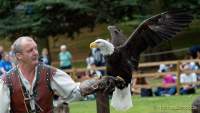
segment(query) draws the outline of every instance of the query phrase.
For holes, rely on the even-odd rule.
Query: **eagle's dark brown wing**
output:
[[[126,40],[127,38],[126,37],[120,29],[116,26],[112,25],[113,26],[109,26],[107,27],[110,33],[111,37],[111,42],[115,47],[119,47],[119,46],[123,45],[123,44]]]
[[[180,32],[182,30],[190,24],[193,18],[191,13],[183,11],[168,11],[154,16],[142,22],[137,28],[131,35],[127,41],[119,48],[118,48],[121,53],[125,54],[127,59],[135,66],[133,67],[137,67],[140,54],[142,52],[147,48],[149,47],[153,47],[159,44],[164,40],[169,40],[174,37],[175,37],[176,33]]]

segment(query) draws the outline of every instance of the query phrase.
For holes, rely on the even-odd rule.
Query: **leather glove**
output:
[[[116,85],[116,84],[120,83],[121,84],[125,84],[125,81],[122,79],[118,77],[108,76],[104,76],[100,78],[94,78],[87,80],[83,81],[80,85],[80,89],[82,97],[83,96],[87,96],[85,95],[91,94],[97,91],[102,91],[103,93],[107,92],[108,93],[113,91]]]

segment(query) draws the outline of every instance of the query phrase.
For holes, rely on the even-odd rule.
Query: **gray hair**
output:
[[[17,39],[15,41],[12,46],[13,46],[13,51],[16,56],[16,53],[18,53],[22,52],[23,47],[22,49],[21,44],[23,40],[28,40],[33,41],[33,39],[31,37],[27,36],[24,36],[20,37]]]

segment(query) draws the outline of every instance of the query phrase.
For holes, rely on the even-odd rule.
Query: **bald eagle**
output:
[[[139,61],[140,55],[143,51],[149,47],[154,47],[160,44],[161,42],[170,40],[171,39],[179,32],[189,25],[191,22],[193,18],[191,13],[183,11],[168,11],[160,14],[158,14],[147,19],[143,21],[123,44],[115,46],[111,43],[107,41],[102,39],[98,39],[93,42],[90,44],[90,48],[99,48],[102,54],[105,56],[107,69],[106,68],[107,72],[108,75],[117,77],[118,76],[122,78],[125,82],[125,84],[117,84],[116,89],[114,90],[118,90],[119,97],[120,93],[120,90],[123,94],[121,100],[120,98],[117,105],[113,105],[116,106],[114,107],[120,109],[119,102],[122,106],[121,109],[126,109],[133,105],[131,103],[125,106],[126,101],[122,101],[127,99],[127,95],[123,93],[124,91],[125,90],[129,92],[130,92],[130,85],[132,78],[132,73],[137,70]],[[130,99],[130,94],[128,98]],[[112,104],[112,99],[111,102]]]

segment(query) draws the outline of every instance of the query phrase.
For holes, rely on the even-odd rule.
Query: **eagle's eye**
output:
[[[96,44],[99,45],[102,43],[98,41],[97,40]]]
[[[98,46],[102,46],[102,42],[97,41],[96,43]]]

